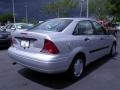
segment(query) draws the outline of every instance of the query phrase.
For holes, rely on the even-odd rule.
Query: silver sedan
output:
[[[9,56],[14,59],[17,63],[34,70],[45,73],[57,73],[68,72],[69,76],[73,77],[74,78],[79,78],[82,74],[86,65],[92,61],[96,60],[97,59],[106,55],[114,55],[116,51],[116,47],[117,43],[116,42],[116,38],[112,35],[107,33],[105,29],[98,23],[95,20],[83,18],[54,18],[56,19],[51,19],[44,22],[26,31],[20,32],[16,32],[12,33],[12,46],[9,48],[8,53],[9,51]]]

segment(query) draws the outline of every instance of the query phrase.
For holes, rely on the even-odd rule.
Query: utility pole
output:
[[[60,16],[60,11],[58,7],[57,17],[59,18]]]
[[[28,23],[28,7],[26,3],[25,8],[25,15],[26,23]]]
[[[80,0],[79,4],[80,6],[80,17],[82,17],[83,5],[84,0]]]
[[[14,0],[12,0],[12,4],[13,12],[13,22],[15,23],[16,22],[15,13],[15,4]]]
[[[87,0],[87,5],[86,16],[88,19],[89,15],[89,0]]]

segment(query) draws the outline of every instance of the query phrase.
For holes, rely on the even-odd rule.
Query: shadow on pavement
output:
[[[101,66],[108,62],[108,61],[113,60],[117,60],[116,56],[119,54],[117,52],[114,57],[106,56],[97,60],[93,62],[92,62],[86,66],[85,73],[84,73],[82,78],[86,77],[88,75],[92,72],[99,68]]]
[[[31,69],[24,68],[18,71],[22,76],[34,82],[45,86],[50,88],[57,89],[63,89],[81,80],[82,79],[83,79],[89,75],[89,74],[97,69],[101,66],[108,62],[108,61],[112,59],[113,60],[117,59],[115,58],[117,57],[112,57],[112,58],[107,56],[105,57],[104,57],[91,63],[87,65],[86,69],[81,79],[77,80],[73,80],[66,77],[66,75],[62,74],[45,74],[30,70]]]

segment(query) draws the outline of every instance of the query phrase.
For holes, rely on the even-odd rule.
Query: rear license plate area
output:
[[[20,42],[21,47],[25,48],[29,48],[30,46],[30,41],[28,40],[21,40],[21,44]]]

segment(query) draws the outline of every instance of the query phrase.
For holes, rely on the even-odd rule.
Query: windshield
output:
[[[36,26],[30,29],[38,32],[41,31],[51,31],[60,32],[66,28],[72,21],[73,20],[67,19],[52,19],[48,20],[40,24],[39,24]]]

